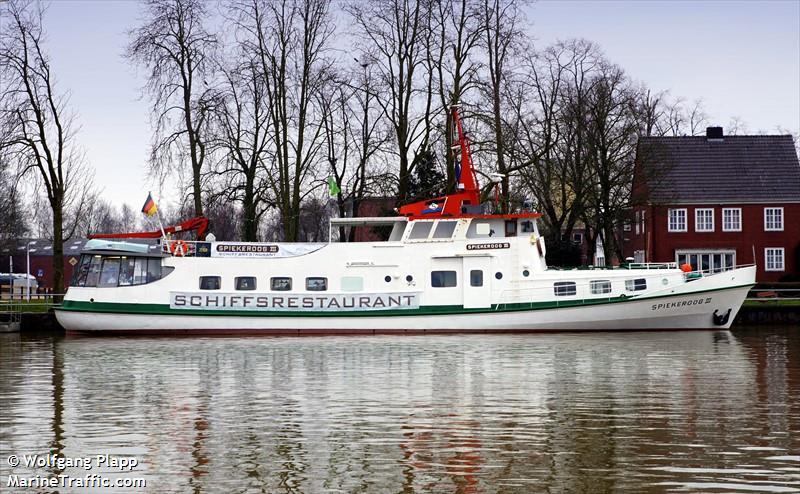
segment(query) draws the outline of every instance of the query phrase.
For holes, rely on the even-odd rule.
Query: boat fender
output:
[[[714,310],[713,315],[713,321],[715,325],[722,326],[728,322],[730,314],[732,310],[730,307],[725,314],[719,314],[717,309]]]
[[[182,240],[178,240],[170,243],[170,251],[174,256],[180,257],[185,256],[188,252],[188,246],[186,242]]]

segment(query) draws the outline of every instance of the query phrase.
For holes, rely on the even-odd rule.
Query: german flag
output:
[[[142,212],[149,216],[152,216],[158,212],[156,204],[152,198],[150,193],[148,193],[148,196],[144,205],[142,209]]]

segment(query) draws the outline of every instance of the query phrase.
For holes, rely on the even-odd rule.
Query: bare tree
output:
[[[260,65],[246,53],[246,48],[242,47],[237,63],[229,67],[223,68],[224,88],[218,95],[217,110],[214,121],[216,138],[215,145],[221,152],[222,156],[215,173],[223,178],[223,187],[213,195],[242,203],[242,227],[241,238],[245,241],[258,241],[258,225],[263,214],[272,203],[268,197],[269,185],[266,179],[267,171],[265,163],[271,142],[270,121],[271,114],[267,105],[266,81],[260,70]]]
[[[430,111],[427,97],[424,105],[415,104],[419,92],[428,87],[422,82],[420,65],[425,61],[425,41],[428,4],[421,0],[376,0],[368,2],[353,2],[348,9],[355,22],[361,51],[359,58],[374,70],[379,83],[389,90],[389,98],[377,100],[392,127],[397,146],[398,168],[398,199],[403,202],[407,197],[409,181],[413,170],[415,151],[423,147],[424,135],[429,128]]]
[[[195,215],[203,215],[202,194],[202,177],[208,154],[208,130],[209,116],[212,110],[210,94],[214,66],[213,55],[218,43],[217,37],[205,28],[208,17],[204,0],[144,0],[146,17],[143,25],[130,31],[131,41],[127,50],[127,57],[134,63],[147,69],[148,75],[145,90],[152,98],[152,115],[155,127],[150,163],[152,171],[163,177],[175,170],[182,174],[185,161],[190,164],[192,195]]]
[[[242,13],[240,27],[265,79],[265,88],[269,112],[269,138],[271,143],[268,153],[269,168],[266,176],[271,196],[281,216],[283,240],[296,242],[300,234],[300,211],[302,200],[314,190],[310,185],[317,176],[321,148],[324,144],[322,111],[318,107],[318,94],[331,80],[330,60],[325,57],[333,30],[329,10],[329,0],[243,0],[236,4]]]
[[[380,119],[380,108],[376,102],[377,95],[372,95],[371,76],[367,64],[363,64],[363,75],[357,70],[339,83],[330,86],[320,96],[321,107],[323,108],[325,137],[327,157],[333,179],[339,190],[335,196],[339,217],[357,216],[361,202],[376,189],[376,182],[387,177],[378,168],[375,162],[390,139],[389,135]],[[355,230],[351,229],[348,236],[345,232],[345,227],[340,227],[339,240],[354,239]]]
[[[586,223],[602,235],[603,244],[607,251],[613,249],[618,258],[622,258],[622,247],[619,243],[616,228],[626,218],[631,202],[631,190],[633,179],[636,145],[638,134],[638,121],[634,112],[636,93],[622,69],[604,61],[589,96],[589,120],[587,128],[588,187],[587,194]]]
[[[490,139],[493,149],[493,157],[496,163],[497,173],[501,174],[501,194],[503,199],[500,205],[501,211],[507,212],[509,208],[510,174],[519,168],[509,162],[509,153],[507,123],[504,118],[504,94],[508,85],[514,58],[523,39],[523,35],[519,25],[521,21],[520,0],[482,0],[482,7],[480,12],[482,28],[482,47],[487,58],[488,78],[485,79],[481,89],[487,109],[482,117],[490,129]]]
[[[91,177],[82,154],[76,142],[74,118],[67,110],[67,96],[56,91],[50,62],[44,50],[42,24],[44,11],[36,4],[13,0],[0,6],[8,22],[0,41],[0,149],[3,159],[19,163],[20,175],[34,179],[34,188],[42,191],[49,207],[46,214],[52,227],[54,287],[55,293],[64,293],[63,264],[63,242],[74,235],[83,208],[87,202],[83,196],[91,192]]]
[[[474,55],[480,45],[485,26],[481,21],[480,9],[482,3],[478,0],[440,0],[433,3],[429,20],[426,65],[429,69],[430,93],[436,92],[438,96],[439,109],[445,111],[436,113],[448,115],[448,109],[466,99],[466,94],[476,87],[478,71],[482,67]],[[443,135],[437,137],[443,141],[447,182],[447,188],[452,191],[456,184],[455,170],[456,154],[454,150],[454,135],[452,118],[444,118],[445,123]]]

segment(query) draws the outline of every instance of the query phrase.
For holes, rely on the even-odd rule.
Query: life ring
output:
[[[183,240],[178,240],[171,242],[169,247],[170,251],[174,256],[181,257],[187,255],[189,251],[188,244]]]

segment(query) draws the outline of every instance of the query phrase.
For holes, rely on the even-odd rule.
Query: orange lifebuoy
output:
[[[185,241],[181,240],[177,240],[170,243],[170,252],[175,256],[180,257],[185,256],[188,252],[188,245]]]

